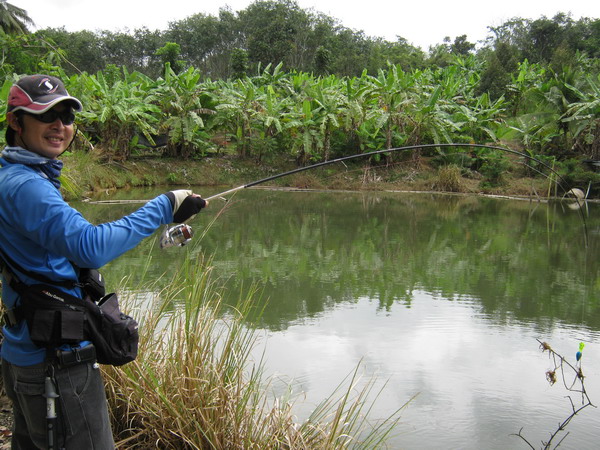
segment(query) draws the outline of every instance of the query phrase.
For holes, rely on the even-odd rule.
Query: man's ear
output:
[[[17,116],[13,112],[9,112],[6,114],[6,118],[9,126],[18,134],[20,134],[22,130],[22,127],[20,121],[19,121]]]

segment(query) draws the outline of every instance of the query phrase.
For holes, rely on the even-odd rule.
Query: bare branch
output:
[[[542,447],[544,450],[558,448],[570,433],[565,431],[566,427],[577,414],[589,406],[596,407],[592,403],[585,388],[583,371],[581,366],[580,353],[578,353],[577,359],[577,363],[573,365],[567,361],[564,357],[554,351],[550,345],[537,339],[540,344],[540,349],[544,352],[548,351],[554,367],[545,372],[546,378],[551,386],[555,384],[557,380],[557,371],[563,380],[563,385],[567,391],[581,394],[581,405],[576,405],[570,395],[566,395],[571,405],[571,413],[560,423],[555,431],[551,433],[550,438],[547,442],[542,441]],[[569,368],[574,374],[574,379],[570,386],[566,382],[565,370],[569,371]],[[516,435],[524,441],[530,448],[534,449],[534,447],[522,433],[523,429],[522,427]],[[564,433],[557,442],[553,447],[553,441],[559,438],[560,433]]]

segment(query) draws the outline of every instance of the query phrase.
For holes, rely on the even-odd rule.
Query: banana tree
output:
[[[600,160],[600,75],[594,76],[588,75],[585,77],[586,85],[580,88],[569,85],[569,89],[577,96],[578,101],[571,103],[563,119],[563,121],[569,125],[575,140],[575,147],[592,160]]]
[[[148,77],[136,72],[129,74],[124,68],[124,79],[118,79],[112,84],[108,83],[102,72],[95,75],[82,74],[79,78],[79,89],[86,96],[82,99],[86,107],[80,115],[86,132],[109,159],[125,160],[129,158],[136,133],[141,132],[150,140],[157,130],[158,117],[161,111],[153,102],[152,92],[149,88],[152,82]]]
[[[277,140],[289,126],[291,120],[290,113],[292,102],[291,98],[287,96],[282,96],[280,91],[278,92],[273,85],[267,85],[260,88],[257,97],[257,109],[253,119],[259,143],[255,145],[259,160],[260,160],[265,152],[275,147]]]
[[[497,142],[497,130],[502,122],[500,116],[503,111],[504,99],[492,100],[488,94],[484,93],[475,100],[474,104],[470,105],[461,104],[455,105],[452,117],[455,122],[461,125],[458,134],[458,141],[463,142],[475,142],[473,143],[493,142]]]
[[[369,127],[367,125],[371,117],[370,111],[374,102],[373,96],[369,96],[371,83],[365,69],[360,77],[346,78],[341,81],[341,87],[346,103],[341,119],[342,128],[347,135],[347,141],[353,150],[356,148],[362,149],[368,146],[373,150],[378,150],[382,148],[383,144],[379,147],[373,147],[369,145],[373,142],[372,137],[372,132],[367,131]]]
[[[370,115],[375,124],[376,128],[383,131],[385,138],[385,148],[391,148],[395,143],[393,139],[394,135],[398,136],[402,136],[402,141],[397,143],[401,145],[405,143],[405,131],[404,127],[407,117],[407,111],[412,109],[417,100],[415,97],[415,83],[416,77],[403,71],[400,66],[390,65],[387,71],[379,70],[377,77],[371,78],[372,84],[369,94],[376,102],[371,111]]]
[[[343,116],[347,107],[347,100],[344,96],[341,88],[341,84],[336,77],[332,76],[319,80],[310,92],[316,107],[313,113],[315,124],[319,127],[319,131],[322,136],[321,144],[325,162],[329,160],[331,145],[332,132],[340,127],[340,117]]]
[[[211,96],[200,84],[201,73],[193,67],[176,75],[167,62],[165,66],[164,79],[158,81],[155,90],[155,101],[162,111],[162,117],[158,132],[168,135],[166,152],[168,156],[187,158],[193,155],[195,151],[200,150],[200,155],[209,145],[209,137],[205,130],[205,123],[202,116],[209,116],[216,113],[213,109],[204,107],[203,102],[211,102]]]
[[[219,96],[216,100],[217,104],[215,108],[218,114],[217,121],[220,127],[225,129],[229,138],[235,141],[237,150],[240,156],[244,157],[248,156],[250,146],[250,142],[253,132],[252,125],[257,109],[257,88],[250,78],[235,80],[235,82],[227,81],[222,82],[219,92]]]
[[[289,128],[293,145],[293,151],[295,152],[298,163],[305,164],[311,159],[318,159],[318,154],[317,149],[321,144],[321,137],[318,131],[318,125],[315,120],[314,113],[315,107],[312,101],[307,98],[293,105],[291,113],[291,120],[289,124]]]
[[[510,119],[511,128],[517,131],[524,145],[531,147],[540,152],[559,154],[572,147],[572,137],[569,131],[567,123],[563,120],[566,116],[573,94],[568,87],[576,77],[575,73],[568,70],[560,74],[549,74],[545,79],[541,80],[522,93],[520,104],[521,113]]]

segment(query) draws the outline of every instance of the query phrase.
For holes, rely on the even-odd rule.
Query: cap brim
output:
[[[52,95],[48,96],[43,96],[37,99],[37,101],[25,106],[18,106],[11,110],[12,111],[22,110],[34,114],[40,114],[46,112],[57,104],[63,102],[69,102],[74,111],[78,112],[82,110],[82,104],[77,98],[70,96],[59,96]]]

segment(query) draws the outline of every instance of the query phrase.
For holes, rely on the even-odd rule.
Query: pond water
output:
[[[585,343],[581,364],[590,401],[600,405],[600,268],[597,256],[600,243],[600,204],[588,203],[581,214],[564,204],[446,195],[394,193],[299,192],[246,189],[236,194],[226,205],[217,199],[191,223],[196,233],[192,247],[161,250],[153,238],[107,266],[104,274],[109,281],[133,271],[132,284],[151,254],[150,276],[168,271],[180,257],[210,256],[226,300],[233,302],[254,285],[259,291],[255,301],[267,303],[263,315],[248,320],[261,336],[255,357],[264,357],[266,374],[275,376],[272,388],[279,395],[291,384],[295,393],[304,393],[295,406],[300,421],[358,366],[366,381],[376,376],[375,387],[384,389],[371,412],[372,419],[383,419],[411,399],[389,444],[393,448],[437,449],[441,448],[484,449],[529,448],[516,434],[520,431],[536,449],[572,411],[569,395],[577,408],[582,396],[567,391],[561,381],[552,386],[546,381],[546,372],[554,366],[547,353],[541,353],[537,339],[548,342],[573,365],[580,341]],[[589,406],[579,413],[566,428],[569,434],[560,448],[579,449],[596,448],[600,431],[600,410]],[[112,219],[135,209],[135,205],[75,204],[94,223]],[[151,198],[157,190],[118,193],[123,198]],[[202,195],[213,195],[214,189],[201,188]],[[570,385],[575,373],[565,371]]]

